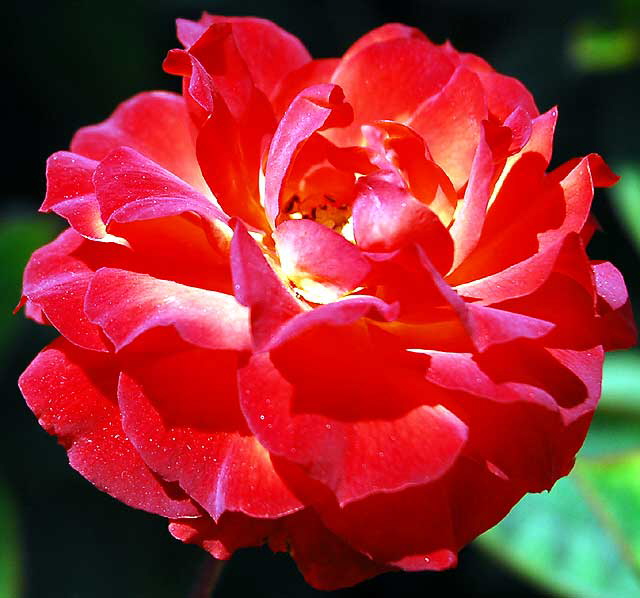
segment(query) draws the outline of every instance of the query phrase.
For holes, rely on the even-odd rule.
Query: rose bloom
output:
[[[496,73],[482,58],[432,43],[414,28],[390,23],[363,36],[339,59],[313,60],[299,40],[267,20],[204,15],[198,22],[178,20],[178,36],[185,49],[170,50],[163,67],[183,80],[183,94],[147,91],[121,104],[105,122],[78,130],[69,150],[53,154],[47,165],[47,192],[41,210],[61,215],[70,225],[56,240],[36,251],[25,270],[23,300],[28,317],[57,329],[61,336],[42,351],[19,379],[22,392],[41,425],[67,449],[71,465],[97,487],[129,505],[167,517],[172,535],[226,560],[237,548],[268,543],[274,551],[289,551],[310,585],[325,589],[346,586],[388,570],[440,570],[455,566],[458,550],[499,521],[525,493],[546,490],[571,470],[599,398],[604,350],[631,346],[636,338],[624,282],[613,264],[588,259],[584,249],[597,225],[589,213],[594,187],[611,185],[618,180],[596,153],[548,171],[557,109],[540,114],[528,90],[515,79]]]

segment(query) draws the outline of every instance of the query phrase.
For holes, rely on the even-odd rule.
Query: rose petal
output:
[[[193,46],[212,24],[231,24],[231,31],[236,46],[256,86],[268,96],[278,83],[292,71],[299,68],[312,59],[299,39],[266,19],[251,17],[228,17],[204,13],[197,23],[184,19],[177,19],[178,37],[186,48]]]
[[[236,225],[231,247],[231,263],[235,295],[238,302],[250,308],[251,331],[255,348],[259,350],[268,343],[272,335],[276,333],[279,327],[292,317],[302,311],[302,307],[286,288],[265,259],[260,249],[239,221]]]
[[[481,121],[487,118],[487,108],[482,86],[476,74],[463,67],[458,67],[442,90],[427,100],[407,123],[423,137],[431,155],[437,164],[444,169],[456,189],[461,188],[468,180],[475,151],[481,137]]]
[[[263,151],[276,126],[271,110],[263,96],[254,95],[250,98],[247,110],[240,116],[234,118],[220,94],[214,94],[212,114],[201,128],[197,140],[197,153],[205,178],[220,204],[227,214],[241,219],[249,225],[259,229],[268,230],[269,226],[266,220],[263,207],[260,203],[259,176]]]
[[[369,263],[360,250],[341,235],[326,227],[312,220],[287,220],[279,225],[273,234],[282,269],[285,275],[300,288],[304,288],[305,281],[309,280],[333,291],[337,298],[359,286],[370,270]]]
[[[206,221],[214,222],[219,221],[225,222],[229,219],[218,206],[183,181],[134,150],[123,147],[115,150],[102,160],[96,169],[93,178],[102,217],[108,227],[111,220],[130,221],[136,219],[148,219],[164,217],[191,211],[199,215]]]
[[[353,207],[353,223],[356,242],[363,250],[371,252],[391,252],[413,243],[419,243],[439,271],[446,272],[449,268],[453,253],[453,243],[449,233],[435,214],[430,208],[415,199],[403,188],[397,186],[393,181],[386,180],[385,174],[376,174],[363,177],[358,181],[357,191],[358,195]]]
[[[174,326],[184,340],[200,347],[212,349],[248,349],[250,345],[248,310],[236,302],[235,297],[225,294],[191,287],[141,274],[110,268],[100,268],[91,280],[86,294],[84,311],[92,322],[99,325],[107,336],[114,344],[116,350],[120,350],[146,331],[162,326]]]
[[[25,269],[23,285],[23,293],[29,301],[38,306],[46,316],[47,320],[67,339],[78,346],[96,351],[108,351],[111,345],[102,334],[100,328],[89,321],[83,309],[85,293],[96,268],[91,258],[95,258],[97,248],[103,263],[126,264],[128,260],[126,249],[114,244],[91,244],[72,229],[67,229],[54,241],[35,251]]]
[[[47,162],[47,192],[44,202],[40,208],[41,212],[53,212],[65,218],[76,231],[89,239],[119,243],[126,245],[126,241],[115,236],[107,233],[105,225],[101,218],[99,207],[96,197],[92,177],[98,162],[70,152],[57,152],[50,157]]]
[[[371,494],[391,491],[436,479],[447,471],[465,443],[467,431],[458,419],[443,406],[419,406],[396,418],[342,420],[307,411],[313,402],[301,413],[294,408],[298,393],[307,391],[287,382],[265,353],[253,356],[245,367],[239,369],[239,385],[242,409],[253,433],[270,452],[302,465],[311,477],[329,486],[342,506]],[[365,378],[354,380],[362,395],[370,392]]]
[[[19,379],[20,388],[29,406],[47,432],[56,436],[67,450],[71,466],[101,490],[131,506],[169,517],[194,516],[199,512],[183,493],[163,482],[146,466],[123,431],[115,398],[118,373],[118,365],[112,358],[95,352],[79,349],[63,339],[58,339],[41,352]]]
[[[72,152],[100,161],[116,148],[126,146],[140,153],[205,194],[208,190],[202,177],[196,157],[194,144],[184,100],[178,95],[167,92],[145,92],[137,95],[122,103],[107,120],[99,124],[81,128],[75,135],[71,144]]]
[[[312,60],[291,72],[278,83],[271,95],[271,102],[273,106],[276,117],[281,118],[284,113],[296,96],[306,88],[319,84],[330,82],[333,74],[339,63],[339,59],[329,58]]]
[[[495,171],[493,154],[486,140],[486,136],[483,130],[474,156],[468,183],[461,206],[457,209],[454,221],[450,229],[450,233],[454,243],[454,257],[451,269],[455,270],[475,248],[482,233],[487,208],[491,193],[491,187]]]
[[[120,379],[118,394],[124,429],[146,463],[166,479],[176,482],[217,521],[225,511],[237,511],[260,518],[279,517],[302,507],[282,481],[271,465],[269,454],[250,433],[237,404],[236,373],[238,353],[230,352],[192,350],[148,359],[136,364],[128,364]]]
[[[441,90],[453,74],[454,66],[444,50],[424,38],[411,36],[393,38],[371,44],[343,59],[332,77],[332,82],[342,88],[356,115],[354,122],[347,129],[330,132],[329,137],[340,145],[359,145],[361,138],[360,126],[372,121],[385,119],[406,122],[432,96]]]
[[[335,302],[320,306],[312,310],[298,314],[286,322],[271,339],[269,343],[265,346],[265,350],[272,350],[281,344],[302,334],[306,331],[322,325],[337,327],[348,325],[364,317],[388,322],[394,320],[398,314],[398,304],[390,305],[377,298],[364,295],[357,295]]]
[[[635,345],[637,336],[637,331],[627,291],[621,273],[609,262],[594,262],[592,266],[598,299],[598,311],[602,320],[601,329],[605,350],[609,350],[629,348]]]
[[[259,519],[247,516],[242,513],[230,512],[225,512],[217,523],[208,517],[201,517],[186,519],[174,519],[169,525],[169,531],[173,537],[187,544],[195,544],[201,546],[215,558],[224,560],[229,559],[236,550],[250,546],[258,546],[265,543],[270,533],[282,525],[279,520],[265,519]]]

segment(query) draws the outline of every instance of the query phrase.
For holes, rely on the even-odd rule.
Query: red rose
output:
[[[604,350],[632,345],[635,337],[624,281],[611,263],[589,261],[584,249],[595,227],[589,213],[594,187],[612,185],[617,179],[595,153],[547,172],[557,110],[539,113],[530,93],[515,79],[496,73],[483,59],[432,43],[415,29],[391,23],[358,39],[341,59],[312,60],[300,41],[266,20],[205,16],[198,22],[178,20],[178,35],[186,49],[170,51],[164,68],[183,77],[183,96],[160,92],[143,93],[122,104],[106,122],[79,130],[68,151],[53,154],[47,165],[48,189],[42,209],[64,216],[71,227],[34,254],[25,271],[24,300],[29,317],[57,328],[61,336],[36,357],[19,381],[23,394],[44,428],[67,448],[71,465],[95,485],[129,505],[168,517],[170,533],[225,560],[236,548],[268,542],[274,550],[289,550],[309,583],[319,588],[343,587],[387,570],[437,570],[454,566],[459,549],[500,520],[524,493],[544,490],[570,471],[599,397]]]

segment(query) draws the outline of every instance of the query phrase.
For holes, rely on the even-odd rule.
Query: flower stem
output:
[[[192,590],[189,596],[191,598],[211,598],[216,588],[225,565],[227,561],[217,560],[207,554],[201,566]]]

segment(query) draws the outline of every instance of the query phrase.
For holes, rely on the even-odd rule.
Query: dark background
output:
[[[44,164],[49,153],[66,148],[75,129],[104,119],[119,102],[144,89],[179,89],[178,79],[162,73],[161,62],[167,50],[175,46],[174,17],[197,18],[202,10],[227,15],[252,15],[270,18],[302,39],[315,57],[339,56],[358,36],[388,21],[399,21],[418,27],[439,44],[449,38],[458,49],[480,54],[501,72],[518,77],[532,90],[541,111],[558,104],[560,113],[553,165],[596,150],[615,167],[640,161],[639,70],[633,57],[618,64],[594,66],[580,49],[581,36],[590,31],[638,30],[640,7],[636,1],[546,0],[535,2],[452,0],[429,1],[387,0],[312,0],[303,5],[296,1],[116,0],[107,3],[83,1],[20,2],[12,0],[2,6],[2,124],[3,146],[0,216],[0,296],[2,310],[0,382],[4,391],[0,409],[0,479],[15,507],[26,598],[185,597],[202,563],[204,552],[171,539],[161,518],[133,510],[99,492],[68,467],[64,451],[41,430],[20,397],[15,382],[20,372],[53,334],[25,320],[21,314],[9,321],[7,314],[19,297],[18,277],[31,249],[52,237],[61,223],[35,212],[45,193]],[[462,553],[459,569],[441,574],[389,574],[334,595],[354,598],[362,596],[435,596],[458,593],[467,596],[545,596],[473,546]],[[263,550],[241,551],[223,573],[218,596],[320,596],[306,585],[288,557]],[[623,270],[632,294],[638,297],[637,260],[608,203],[608,193],[599,190],[594,210],[607,233],[600,233],[590,248],[592,257],[610,259]]]

